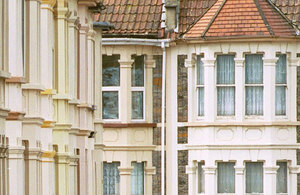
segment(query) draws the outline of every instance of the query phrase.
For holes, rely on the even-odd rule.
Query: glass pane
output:
[[[114,91],[108,91],[101,93],[103,94],[102,99],[103,110],[102,113],[103,115],[103,119],[117,119],[119,118],[118,107],[118,92]]]
[[[223,116],[234,115],[235,113],[235,88],[233,87],[218,87],[217,89],[218,101],[217,108],[217,112],[218,116]]]
[[[263,193],[263,163],[256,162],[254,163],[246,163],[246,193]]]
[[[143,92],[141,91],[133,91],[132,94],[132,119],[143,119]]]
[[[282,55],[278,55],[279,59],[276,64],[276,84],[286,84],[286,73],[287,69],[286,64],[286,55],[284,54],[280,54]]]
[[[217,56],[217,84],[234,84],[235,82],[235,69],[234,56],[232,55],[221,55]]]
[[[275,95],[276,93],[275,100],[275,111],[276,115],[286,115],[286,87],[284,86],[276,86]]]
[[[203,85],[204,83],[204,71],[203,62],[201,60],[201,56],[197,56],[197,85]]]
[[[246,115],[263,115],[263,87],[246,87]]]
[[[134,59],[134,63],[132,67],[132,73],[131,71],[132,81],[132,86],[144,86],[144,56],[135,56]]]
[[[235,174],[234,163],[218,163],[218,193],[235,193]]]
[[[248,84],[262,84],[263,82],[263,66],[262,55],[258,54],[253,54],[255,55],[246,55],[245,58],[246,63],[245,70],[245,83]]]
[[[105,86],[120,86],[120,66],[118,60],[119,60],[119,56],[118,55],[106,56],[108,55],[103,55],[103,60],[102,79],[102,85]]]
[[[198,116],[204,116],[204,87],[199,87],[198,90]]]
[[[279,169],[277,171],[277,193],[287,193],[287,163],[285,162],[277,162],[277,164],[279,167]]]
[[[144,163],[132,163],[132,165],[134,168],[131,175],[131,195],[143,195],[144,193]]]
[[[203,167],[202,169],[203,163],[198,163],[198,193],[204,193],[205,191],[205,177]]]
[[[120,176],[118,168],[119,165],[120,167],[120,163],[103,163],[103,194],[106,195],[119,195],[120,193]]]

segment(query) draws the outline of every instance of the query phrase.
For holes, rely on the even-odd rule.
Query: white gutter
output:
[[[165,46],[165,42],[161,42],[161,46],[163,51],[162,70],[162,98],[161,117],[161,195],[165,195],[165,143],[164,145],[165,141],[165,91],[166,85],[165,81],[166,63],[166,55]]]
[[[170,46],[169,45],[170,39],[151,39],[133,38],[103,38],[102,41],[102,45],[137,45],[141,45],[154,46],[161,47],[161,43],[164,42],[166,47]]]

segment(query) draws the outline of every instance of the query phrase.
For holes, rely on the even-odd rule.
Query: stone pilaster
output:
[[[194,95],[195,89],[195,67],[196,61],[195,56],[191,55],[193,56],[189,56],[189,58],[185,60],[185,66],[188,70],[188,122],[190,122],[194,121],[195,117],[195,105],[197,105],[197,102],[195,102],[196,97],[197,97],[195,93]]]
[[[264,180],[263,184],[264,188],[264,193],[270,195],[276,195],[276,179],[277,169],[280,167],[278,166],[264,166]],[[270,186],[274,186],[275,187],[270,187]]]
[[[154,167],[148,166],[144,168],[145,176],[145,183],[144,187],[146,194],[152,194],[152,179],[153,175],[157,174],[156,173],[156,168]]]
[[[43,151],[42,153],[40,163],[41,161],[42,180],[41,178],[42,187],[42,191],[41,195],[55,194],[55,164],[54,157],[56,153],[55,151]]]
[[[155,67],[155,61],[151,55],[147,55],[145,59],[145,69],[146,73],[145,86],[145,102],[145,121],[151,123],[153,122],[153,99],[152,95],[153,83],[153,70]]]
[[[186,174],[188,174],[188,182],[189,180],[188,194],[191,195],[197,194],[196,187],[197,186],[196,183],[196,172],[197,166],[195,166],[194,162],[189,162],[189,165],[186,166]]]
[[[244,75],[244,65],[245,59],[243,58],[236,58],[234,59],[235,63],[235,78],[236,84],[235,82],[236,88],[236,97],[235,102],[236,100],[235,113],[236,113],[235,116],[237,121],[242,122],[245,114],[245,106],[243,106],[245,103],[244,99],[245,95],[244,88],[244,80],[245,82]]]
[[[214,87],[205,87],[204,90],[204,106],[205,104],[204,111],[204,117],[206,122],[214,122],[216,113],[215,112],[216,108],[215,110],[216,103],[215,105],[215,91],[216,91]],[[204,85],[207,86],[215,86],[215,63],[216,59],[203,59],[202,62],[203,62],[204,70],[204,76],[205,74],[204,81]]]
[[[77,195],[78,193],[78,164],[79,156],[77,155],[70,155],[69,161],[70,159],[69,170],[69,178],[70,176],[69,185],[69,195]]]
[[[289,171],[289,194],[297,194],[297,174],[299,174],[300,172],[300,166],[296,165],[298,166],[292,166],[288,167]]]
[[[245,167],[243,166],[237,166],[233,167],[235,168],[235,176],[236,180],[235,185],[235,193],[237,194],[241,194],[241,195],[245,193],[245,179],[244,181],[245,175],[244,176]]]
[[[215,195],[216,193],[216,171],[217,167],[215,166],[203,166],[204,173],[205,177],[205,194],[208,195]]]
[[[70,164],[69,158],[69,154],[67,153],[56,153],[55,159],[56,169],[56,176],[55,180],[56,184],[56,195],[64,195],[69,194],[69,162]]]
[[[127,56],[122,56],[121,54],[121,59],[119,60],[120,68],[120,93],[119,95],[120,101],[119,119],[120,119],[122,123],[127,123],[131,121],[131,71],[132,65],[134,62],[134,60],[131,60],[131,56],[127,53],[126,52]]]
[[[131,173],[133,169],[133,167],[118,167],[118,168],[120,172],[120,195],[131,195]]]

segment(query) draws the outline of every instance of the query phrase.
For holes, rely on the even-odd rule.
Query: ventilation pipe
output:
[[[164,145],[165,141],[165,96],[166,84],[165,80],[166,70],[166,59],[165,42],[161,42],[162,52],[163,50],[162,69],[162,90],[161,117],[161,195],[165,195],[165,143]]]

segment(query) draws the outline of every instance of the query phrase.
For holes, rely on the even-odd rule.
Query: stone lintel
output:
[[[145,167],[144,170],[146,175],[155,175],[156,173],[156,168],[154,167]]]

